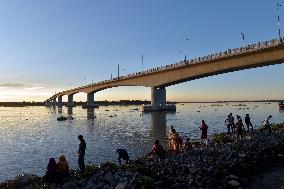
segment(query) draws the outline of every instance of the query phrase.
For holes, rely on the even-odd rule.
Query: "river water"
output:
[[[11,179],[24,172],[40,175],[44,175],[49,157],[58,157],[63,154],[67,157],[71,169],[77,169],[77,152],[79,143],[77,136],[82,133],[86,141],[87,145],[85,160],[88,163],[93,163],[98,164],[109,160],[116,161],[117,155],[115,152],[117,148],[125,148],[129,153],[131,159],[142,156],[151,149],[154,140],[159,139],[165,146],[167,133],[172,124],[182,137],[189,137],[194,140],[199,138],[200,133],[199,126],[203,118],[209,126],[208,135],[220,132],[226,131],[224,121],[228,113],[232,112],[234,116],[238,114],[244,119],[246,113],[250,114],[253,125],[259,125],[268,115],[272,115],[272,123],[284,122],[284,112],[278,109],[277,103],[250,103],[221,103],[217,104],[209,103],[195,103],[177,104],[177,113],[141,113],[141,106],[102,106],[92,112],[88,112],[87,110],[80,107],[75,107],[71,110],[64,107],[62,111],[48,107],[0,107],[0,181]],[[57,117],[61,115],[66,115],[71,112],[74,119],[65,121],[57,121]]]

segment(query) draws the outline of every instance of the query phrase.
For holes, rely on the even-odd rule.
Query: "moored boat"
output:
[[[279,106],[280,109],[284,109],[284,102],[279,102],[278,106]]]

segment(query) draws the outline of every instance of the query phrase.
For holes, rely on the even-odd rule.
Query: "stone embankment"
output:
[[[233,137],[225,134],[220,134],[212,137],[209,144],[206,148],[197,147],[186,153],[174,154],[167,152],[165,160],[149,161],[146,156],[136,160],[127,165],[119,166],[110,162],[97,166],[92,165],[88,166],[84,175],[73,171],[70,177],[65,179],[61,185],[44,183],[40,177],[29,175],[23,175],[18,177],[13,180],[0,184],[0,189],[32,188],[73,189],[77,188],[84,189],[102,189],[113,188],[117,189],[138,188],[147,188],[160,189],[164,188],[177,189],[189,188],[193,189],[198,188],[207,188],[211,189],[220,188],[260,188],[266,184],[257,185],[259,176],[263,176],[267,170],[272,170],[276,171],[283,172],[284,158],[284,124],[278,124],[273,127],[272,135],[264,131],[258,130],[248,135],[245,135],[242,141],[238,143],[234,142]],[[270,189],[284,187],[284,180],[276,180],[270,176],[265,182],[270,185]]]

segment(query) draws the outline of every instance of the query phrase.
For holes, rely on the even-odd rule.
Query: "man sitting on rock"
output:
[[[159,144],[159,140],[156,140],[149,155],[149,160],[153,160],[162,159],[165,157],[165,151],[161,145]]]
[[[270,135],[271,133],[271,126],[270,122],[269,122],[272,117],[270,114],[263,122],[264,129],[262,130],[267,129],[268,129],[269,133]]]
[[[121,164],[121,159],[125,160],[125,163],[128,163],[129,161],[129,157],[127,151],[124,149],[117,149],[116,153],[118,153],[118,159],[120,166]]]

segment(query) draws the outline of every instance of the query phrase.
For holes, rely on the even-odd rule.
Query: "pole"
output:
[[[142,67],[142,72],[144,69],[144,64],[143,61],[144,61],[143,58],[144,60],[143,55],[142,53],[141,59]]]
[[[280,25],[280,20],[279,11],[279,7],[283,6],[278,2],[277,3],[277,13],[278,17],[277,15],[278,27],[278,36],[279,40],[281,40],[281,36]]]
[[[120,69],[119,71],[120,67],[119,69],[119,63],[118,66],[118,76],[119,78],[119,73]]]

